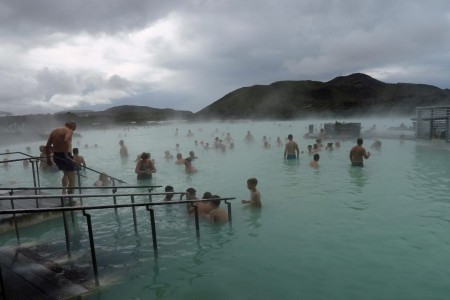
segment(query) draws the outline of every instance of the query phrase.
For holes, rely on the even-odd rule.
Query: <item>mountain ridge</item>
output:
[[[362,73],[356,73],[346,76],[340,76],[326,82],[306,80],[300,81],[280,81],[267,85],[256,85],[248,87],[243,87],[229,93],[193,115],[198,119],[240,119],[244,118],[261,119],[286,119],[301,118],[311,116],[339,115],[344,117],[357,116],[365,116],[375,114],[397,114],[405,116],[413,114],[416,107],[421,106],[450,105],[450,89],[441,89],[432,85],[405,83],[385,83]]]

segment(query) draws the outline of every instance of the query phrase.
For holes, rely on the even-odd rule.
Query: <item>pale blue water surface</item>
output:
[[[229,225],[216,226],[201,221],[200,240],[196,240],[194,219],[186,215],[185,206],[156,207],[159,258],[154,260],[148,212],[138,209],[139,236],[134,235],[130,209],[120,209],[117,218],[112,210],[92,212],[101,290],[85,299],[447,299],[450,294],[450,216],[450,151],[412,140],[382,139],[381,150],[370,149],[372,155],[363,168],[350,167],[348,156],[349,149],[355,144],[354,140],[341,141],[341,147],[331,152],[322,151],[318,170],[307,166],[312,157],[306,153],[306,146],[314,141],[302,137],[309,123],[319,124],[325,121],[288,121],[282,122],[190,123],[175,123],[159,126],[131,128],[128,132],[121,129],[95,130],[77,130],[83,137],[73,139],[90,167],[124,180],[130,185],[137,185],[134,159],[141,152],[148,151],[156,161],[157,172],[149,183],[156,185],[173,185],[176,191],[184,191],[191,186],[196,188],[199,198],[206,190],[224,197],[236,197],[232,202],[233,223]],[[64,235],[60,220],[56,219],[33,227],[22,229],[22,239],[26,242],[62,243]],[[21,164],[1,169],[1,185],[31,186],[31,172],[23,170]],[[184,168],[164,159],[164,151],[169,150],[175,155],[177,142],[184,157],[193,149],[198,157],[193,163],[199,173],[187,175]],[[299,162],[283,161],[283,147],[276,147],[276,139],[279,135],[284,142],[290,132],[304,152]],[[239,201],[250,197],[245,180],[256,176],[264,207],[259,211],[247,209]],[[224,138],[228,131],[233,137],[236,149],[223,152],[194,145],[194,140],[213,143],[214,137]],[[84,218],[77,216],[81,232],[81,246],[73,254],[87,264],[91,264]],[[404,123],[409,126],[410,120],[363,120],[364,130],[376,124],[379,129]],[[59,186],[60,173],[41,175],[41,186]],[[35,156],[41,142],[10,146],[9,151],[23,151],[30,145]],[[123,161],[119,156],[119,139],[124,139],[131,156]],[[1,245],[15,245],[13,233],[0,236]],[[92,185],[98,175],[86,171],[83,186]],[[255,145],[247,145],[242,141],[248,129],[256,139]],[[261,140],[264,135],[271,139],[271,149],[263,149]],[[84,204],[99,203],[110,204],[110,200],[86,200]],[[369,149],[373,139],[366,139],[364,145]],[[195,137],[185,136],[189,128]],[[173,136],[178,127],[179,137]]]

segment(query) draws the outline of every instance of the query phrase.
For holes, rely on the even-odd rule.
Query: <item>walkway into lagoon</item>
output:
[[[200,226],[198,209],[196,203],[210,201],[209,199],[183,200],[187,192],[156,193],[151,191],[162,186],[144,186],[76,187],[80,194],[62,195],[47,194],[53,191],[61,191],[61,187],[44,187],[36,186],[37,180],[34,187],[0,187],[5,192],[0,197],[0,218],[7,241],[0,249],[0,270],[1,296],[5,299],[22,299],[40,295],[39,297],[53,299],[64,299],[74,297],[94,291],[101,285],[102,273],[99,269],[96,250],[108,248],[96,239],[96,231],[103,226],[101,219],[90,217],[97,211],[112,211],[116,217],[117,227],[131,225],[137,241],[141,239],[151,241],[154,261],[158,260],[158,239],[156,219],[154,209],[159,206],[181,206],[187,215],[186,204],[194,206],[195,235],[198,243],[200,236]],[[50,239],[40,240],[22,232],[31,230],[26,224],[45,221],[53,223],[48,232],[55,232]],[[179,200],[169,202],[153,201],[154,197],[169,195],[179,195]],[[229,219],[229,225],[231,228],[231,201],[236,198],[219,198],[227,204]],[[120,189],[147,190],[148,192],[119,193]],[[84,190],[111,191],[110,193],[81,194]],[[144,208],[150,219],[138,218],[137,213],[142,213]],[[139,234],[151,228],[150,236]],[[99,264],[103,270],[108,261]],[[80,233],[84,230],[87,234],[84,239]],[[7,233],[7,228],[13,232]]]

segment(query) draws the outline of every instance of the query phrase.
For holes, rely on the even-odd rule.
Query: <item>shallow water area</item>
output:
[[[86,131],[79,127],[82,138],[74,140],[89,167],[126,181],[128,185],[142,184],[135,179],[135,157],[146,150],[156,162],[157,171],[149,183],[162,186],[171,185],[181,193],[191,186],[196,188],[199,198],[206,190],[224,197],[237,197],[232,202],[232,224],[218,226],[202,221],[200,225],[200,239],[196,240],[194,220],[186,214],[185,205],[175,205],[155,208],[159,256],[155,259],[152,247],[148,211],[137,209],[139,235],[135,235],[129,209],[120,209],[117,215],[111,210],[92,213],[101,287],[101,291],[84,299],[258,299],[367,299],[445,299],[450,293],[450,272],[447,267],[450,263],[449,209],[450,205],[450,163],[448,150],[414,140],[382,139],[381,150],[370,149],[373,139],[364,140],[364,145],[372,154],[363,168],[350,167],[348,154],[355,140],[340,140],[341,146],[331,151],[321,151],[318,170],[307,166],[312,158],[305,147],[315,141],[302,137],[311,122],[318,126],[328,120],[317,121],[206,123],[175,123],[158,126]],[[31,242],[41,239],[52,245],[54,236],[62,235],[63,230],[56,219],[22,230],[23,240]],[[20,165],[12,165],[1,170],[1,185],[32,186],[31,172]],[[179,152],[186,156],[192,149],[198,157],[193,163],[199,172],[187,175],[182,167],[164,159],[164,150],[170,150],[173,155]],[[247,209],[239,201],[250,197],[245,180],[256,176],[264,207],[260,210]],[[283,161],[284,147],[276,146],[276,138],[281,136],[283,143],[290,132],[303,151],[299,161]],[[213,149],[205,149],[200,145],[207,142],[212,146],[215,136],[224,139],[228,131],[233,136],[235,147],[224,152]],[[363,130],[376,124],[378,128],[408,124],[408,120],[363,120]],[[89,251],[83,217],[77,216],[79,224],[80,256]],[[41,186],[58,186],[61,173],[41,174]],[[127,159],[119,158],[119,139],[124,139],[130,154]],[[87,171],[82,178],[83,186],[92,185],[98,175]],[[14,245],[14,235],[10,233],[0,236],[0,245]],[[35,156],[37,144],[10,145],[10,151],[21,151],[30,145]],[[249,129],[257,140],[250,146],[242,140]],[[270,139],[271,147],[266,150],[262,145],[263,135]],[[193,138],[185,136],[189,128],[194,134]]]

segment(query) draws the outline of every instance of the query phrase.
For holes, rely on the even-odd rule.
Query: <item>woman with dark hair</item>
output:
[[[141,155],[141,159],[137,162],[135,170],[135,172],[137,175],[137,179],[151,179],[152,177],[152,173],[155,173],[156,171],[154,164],[150,159],[150,153],[143,152]]]

